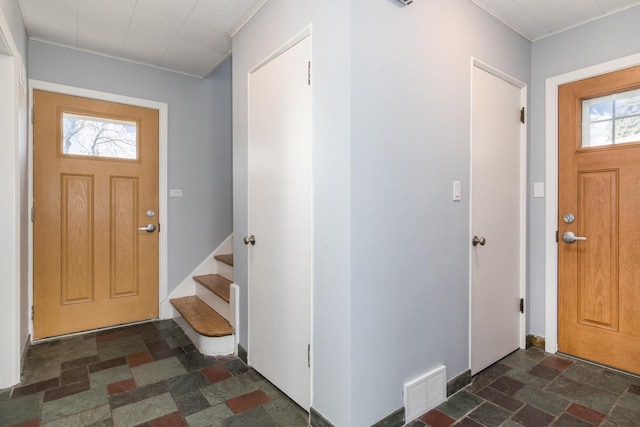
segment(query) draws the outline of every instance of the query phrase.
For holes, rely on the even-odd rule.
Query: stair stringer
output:
[[[211,274],[218,274],[218,261],[213,257],[221,253],[232,253],[233,235],[230,235],[210,254],[186,277],[182,281],[160,304],[159,311],[159,317],[162,319],[168,319],[175,318],[178,314],[170,303],[170,299],[173,299],[188,296],[196,295],[196,284],[192,276]],[[230,319],[223,315],[228,321]]]

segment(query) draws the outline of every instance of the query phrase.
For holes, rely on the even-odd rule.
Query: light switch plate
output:
[[[456,201],[460,201],[461,199],[461,182],[459,181],[453,181],[453,200]]]
[[[170,189],[169,197],[181,197],[183,196],[182,191],[182,189]]]
[[[543,198],[545,195],[545,190],[544,183],[542,182],[538,182],[533,184],[533,197],[536,198]]]

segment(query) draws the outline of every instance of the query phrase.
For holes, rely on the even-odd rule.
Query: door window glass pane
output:
[[[640,89],[622,92],[597,98],[582,101],[582,147],[590,147],[635,142],[640,142]]]
[[[63,154],[128,159],[137,159],[137,123],[132,121],[124,121],[106,118],[63,113],[63,127],[62,150]]]

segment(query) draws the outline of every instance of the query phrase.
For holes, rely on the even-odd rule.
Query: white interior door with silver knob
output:
[[[311,189],[311,88],[307,82],[311,48],[308,36],[249,75],[249,140],[248,144],[249,230],[244,240],[248,252],[248,363],[306,410],[310,409],[310,378],[309,357],[311,306]]]
[[[523,103],[522,89],[480,68],[473,66],[472,94],[471,217],[471,271],[470,362],[472,374],[476,374],[524,344],[523,336],[521,331],[523,324],[519,306],[524,275],[524,216],[525,204],[522,198],[525,175],[523,124],[519,121],[519,113]]]

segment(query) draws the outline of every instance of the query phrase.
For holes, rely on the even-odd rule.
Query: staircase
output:
[[[215,261],[213,268],[216,273],[192,276],[195,283],[195,294],[169,300],[175,311],[174,320],[183,329],[202,354],[213,356],[237,353],[237,338],[236,329],[238,325],[238,286],[233,283],[233,254],[222,254],[214,256]]]

